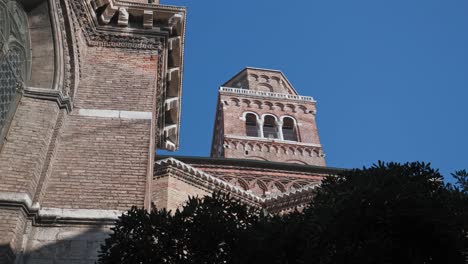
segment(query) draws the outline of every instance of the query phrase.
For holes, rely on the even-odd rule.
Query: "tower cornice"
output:
[[[314,97],[289,94],[280,93],[268,92],[253,90],[239,88],[227,87],[221,86],[218,91],[222,94],[234,94],[239,96],[256,97],[268,99],[278,100],[285,101],[283,100],[294,101],[306,102],[313,103],[317,102],[312,98]]]

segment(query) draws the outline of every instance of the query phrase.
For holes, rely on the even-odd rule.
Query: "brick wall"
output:
[[[189,196],[195,196],[202,197],[210,194],[209,192],[184,180],[176,175],[174,170],[153,180],[152,188],[153,192],[153,202],[157,208],[165,208],[174,211],[182,205],[187,201]]]
[[[97,209],[108,209],[125,210],[134,205],[143,206],[147,170],[150,122],[149,120],[126,120],[86,117],[69,115],[65,123],[51,177],[43,203],[43,207],[64,208]]]
[[[4,145],[0,153],[0,191],[7,192],[16,192],[27,193],[32,199],[44,164],[48,147],[54,128],[59,111],[56,103],[48,101],[39,100],[23,97],[16,112]]]
[[[121,110],[132,111],[151,111],[154,104],[153,96],[155,91],[157,72],[157,63],[158,57],[154,51],[146,51],[127,49],[96,47],[88,47],[86,57],[83,62],[82,68],[82,78],[76,96],[74,104],[76,108]]]
[[[133,111],[150,113],[154,110],[157,69],[157,55],[152,51],[96,47],[88,47],[82,66],[82,78],[76,94],[74,111],[66,117],[59,139],[55,161],[42,206],[56,208],[127,210],[133,205],[144,206],[145,190],[149,159],[151,134],[151,120],[113,117],[86,116],[80,115],[80,110]]]

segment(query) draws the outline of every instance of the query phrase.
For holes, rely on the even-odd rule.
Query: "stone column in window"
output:
[[[284,140],[282,128],[283,124],[283,122],[278,120],[275,122],[276,124],[278,135],[278,137],[280,140]]]
[[[263,138],[264,137],[263,128],[263,120],[259,119],[257,120],[258,128],[258,134],[260,138]]]

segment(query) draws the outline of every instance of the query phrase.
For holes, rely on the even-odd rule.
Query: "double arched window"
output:
[[[245,113],[245,130],[246,136],[251,137],[258,137],[272,139],[277,139],[291,141],[298,141],[298,133],[297,124],[295,120],[291,117],[283,116],[280,122],[275,116],[270,114],[266,114],[260,119],[256,114],[252,113]]]

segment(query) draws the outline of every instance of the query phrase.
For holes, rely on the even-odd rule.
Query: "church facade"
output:
[[[156,155],[156,149],[175,150],[179,147],[180,111],[184,55],[186,10],[181,7],[162,5],[157,1],[135,0],[0,0],[0,263],[94,263],[100,245],[108,234],[114,221],[132,206],[151,208],[152,202],[158,207],[174,209],[181,205],[189,195],[205,195],[215,191],[228,192],[250,205],[264,208],[273,213],[282,213],[305,206],[313,197],[313,191],[325,175],[336,173],[337,169],[327,168],[315,121],[316,103],[311,97],[299,95],[281,71],[251,68],[246,68],[222,85],[219,91],[210,157],[165,157]]]

